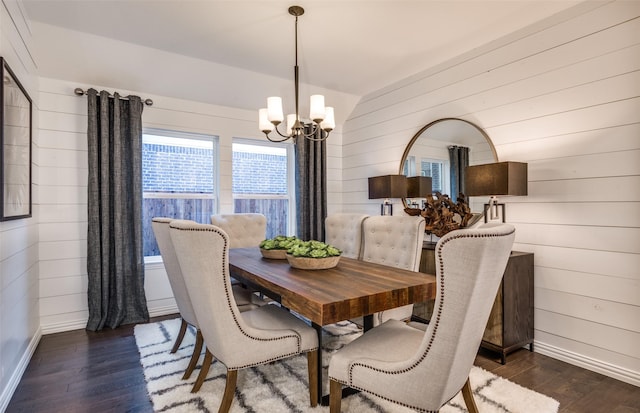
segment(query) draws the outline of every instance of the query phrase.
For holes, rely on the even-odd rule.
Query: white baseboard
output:
[[[63,322],[44,325],[41,325],[42,333],[44,335],[75,330],[81,329],[85,329],[87,323],[87,319],[81,319],[77,320],[72,320]]]
[[[171,314],[175,314],[179,313],[179,311],[176,305],[171,305],[167,306],[153,308],[149,308],[149,316],[152,317],[162,316]]]
[[[42,335],[57,333],[80,329],[85,329],[87,323],[87,319],[81,319],[77,320],[72,320],[58,323],[43,325],[41,327],[42,331]],[[150,317],[154,317],[167,315],[177,313],[179,312],[176,305],[168,305],[170,306],[157,307],[148,309]]]
[[[627,383],[640,387],[640,372],[634,371],[598,360],[545,343],[534,341],[534,351],[541,354],[563,361],[576,366],[584,368]]]
[[[42,331],[39,327],[36,331],[13,373],[9,379],[5,388],[4,388],[0,397],[0,412],[5,412],[14,393],[33,355],[42,336]]]

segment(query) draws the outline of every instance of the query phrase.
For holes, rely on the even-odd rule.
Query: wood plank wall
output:
[[[0,411],[4,411],[11,395],[28,363],[30,355],[35,349],[40,336],[38,306],[38,229],[37,224],[38,210],[37,183],[38,169],[38,130],[34,130],[33,137],[33,218],[0,222]],[[36,64],[31,53],[31,28],[20,3],[3,0],[0,6],[0,53],[33,100],[33,125],[37,125],[38,115]]]
[[[585,2],[552,18],[363,98],[345,125],[343,151],[344,210],[378,214],[378,202],[367,200],[367,176],[396,173],[405,145],[420,127],[440,117],[460,117],[475,123],[487,132],[497,149],[499,160],[523,161],[529,164],[529,196],[507,199],[507,218],[517,229],[515,250],[535,252],[535,332],[536,350],[640,386],[640,1]]]

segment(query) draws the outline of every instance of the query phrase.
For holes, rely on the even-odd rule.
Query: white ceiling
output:
[[[278,77],[292,79],[294,60],[294,18],[286,12],[290,5],[296,4],[305,7],[305,14],[299,18],[299,59],[301,82],[358,96],[362,96],[534,23],[581,2],[570,0],[509,0],[491,1],[469,0],[378,1],[352,0],[224,1],[162,0],[23,0],[24,7],[31,20],[76,31],[80,31]],[[56,76],[51,73],[42,73],[46,76]]]

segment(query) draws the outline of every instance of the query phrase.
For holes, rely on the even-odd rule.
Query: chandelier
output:
[[[295,96],[295,114],[287,114],[286,130],[284,134],[278,127],[284,120],[282,101],[281,97],[268,97],[267,102],[267,108],[263,108],[259,110],[259,129],[264,133],[268,140],[275,142],[281,142],[293,138],[302,137],[314,141],[321,141],[326,139],[335,126],[334,113],[333,107],[324,107],[324,96],[320,95],[312,95],[310,98],[310,112],[309,117],[313,122],[307,125],[310,130],[305,134],[305,124],[300,120],[299,109],[299,78],[298,55],[298,16],[304,15],[304,9],[299,6],[291,6],[288,10],[289,14],[295,16],[295,59],[294,74]],[[273,138],[269,135],[274,129],[280,137]],[[325,132],[318,134],[321,136],[316,137],[320,129]]]

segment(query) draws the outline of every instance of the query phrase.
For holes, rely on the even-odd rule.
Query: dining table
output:
[[[229,250],[229,265],[230,273],[233,278],[249,287],[259,291],[285,308],[309,320],[317,333],[320,349],[318,353],[318,389],[319,403],[327,405],[329,396],[323,396],[322,365],[322,327],[342,321],[362,318],[365,332],[373,327],[373,315],[378,312],[410,304],[427,301],[436,298],[436,281],[433,275],[393,267],[352,258],[341,257],[336,267],[325,269],[301,269],[290,266],[287,260],[263,258],[259,248],[233,248]]]

